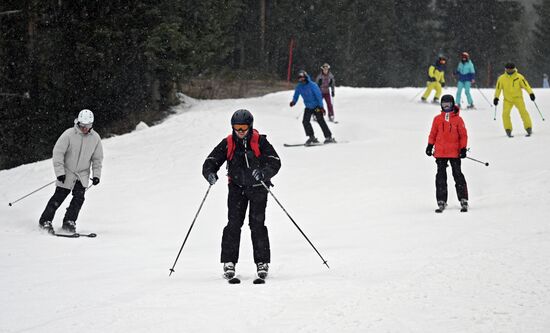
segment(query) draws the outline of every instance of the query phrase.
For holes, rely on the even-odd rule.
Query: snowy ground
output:
[[[550,194],[550,128],[528,101],[535,135],[526,139],[517,111],[512,111],[516,137],[506,139],[499,113],[493,121],[493,108],[474,90],[478,110],[461,112],[469,131],[470,156],[490,163],[489,167],[466,159],[462,162],[470,193],[470,212],[461,214],[449,171],[449,208],[442,214],[435,214],[435,161],[424,154],[432,119],[439,107],[410,101],[420,89],[367,89],[339,88],[335,108],[339,124],[330,124],[336,138],[347,143],[318,147],[284,148],[283,143],[304,142],[300,107],[289,109],[290,91],[249,99],[192,102],[162,124],[104,141],[105,157],[102,183],[89,191],[77,226],[81,232],[97,232],[98,238],[65,239],[47,236],[37,229],[37,220],[53,190],[53,186],[9,207],[8,203],[54,179],[51,159],[0,172],[0,332],[420,332],[550,332],[550,226],[548,222]],[[212,189],[171,278],[167,275],[208,186],[200,171],[206,154],[230,131],[229,118],[237,108],[248,108],[256,115],[255,127],[267,135],[281,156],[283,168],[274,180],[274,193],[332,267],[328,269],[271,197],[266,214],[273,252],[268,284],[252,285],[254,268],[248,227],[243,228],[241,259],[236,268],[243,281],[240,285],[228,285],[221,277],[219,251],[222,228],[225,224],[227,186],[220,180]],[[538,106],[550,117],[550,90],[536,90]],[[57,214],[54,224],[59,229],[67,201]],[[492,101],[492,90],[483,91]],[[322,136],[319,127],[314,124],[317,136]]]

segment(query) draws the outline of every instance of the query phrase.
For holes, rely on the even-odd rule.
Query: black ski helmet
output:
[[[509,62],[505,64],[505,69],[515,69],[516,67],[514,63],[510,62]]]
[[[302,77],[305,78],[306,82],[308,79],[308,75],[306,71],[304,70],[299,70],[298,73],[298,78]]]
[[[454,110],[455,106],[455,101],[453,96],[449,94],[448,94],[441,97],[440,103],[442,111],[446,112],[450,112]],[[449,109],[445,109],[443,106],[443,103],[449,103],[449,102],[451,103],[451,107]]]
[[[253,123],[254,119],[252,114],[248,110],[244,109],[240,109],[236,111],[235,111],[231,118],[231,125],[240,124],[246,124],[250,126],[251,127],[253,127]]]

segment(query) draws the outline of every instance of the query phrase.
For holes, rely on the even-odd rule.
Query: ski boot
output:
[[[527,135],[525,136],[529,136],[528,137],[532,135],[532,128],[526,128]]]
[[[267,277],[269,268],[268,263],[262,263],[260,262],[256,264],[257,266],[257,274],[259,278],[264,279]]]
[[[460,202],[461,206],[461,210],[459,211],[463,212],[467,212],[468,210],[468,200],[466,199],[461,199]]]
[[[306,140],[305,144],[306,146],[315,144],[319,143],[318,139],[316,137],[312,136],[311,136]]]
[[[70,233],[75,233],[76,231],[76,225],[75,221],[74,221],[66,220],[68,221],[63,221],[62,230],[63,230]]]
[[[223,274],[226,279],[233,279],[231,278],[235,277],[235,264],[232,262],[225,262],[223,266],[224,274]]]
[[[447,205],[446,202],[442,201],[438,201],[437,204],[438,204],[438,208],[434,211],[437,213],[439,213],[443,212],[443,211]]]
[[[336,143],[335,139],[333,137],[329,137],[324,140],[324,144],[332,143]]]
[[[474,109],[475,108],[473,104],[471,104],[467,106],[467,109]]]
[[[329,116],[329,120],[330,122],[334,122],[335,120],[334,121],[334,116]]]
[[[432,101],[433,104],[439,104],[439,98],[438,97],[434,97]]]
[[[44,222],[39,222],[39,227],[43,230],[47,231],[49,233],[53,234],[54,232],[54,230],[51,221],[42,221]]]
[[[421,102],[423,103],[427,103],[427,101],[425,97],[421,97]]]
[[[510,129],[506,129],[505,131],[507,136],[510,138],[511,138],[513,137],[512,132],[512,130]]]

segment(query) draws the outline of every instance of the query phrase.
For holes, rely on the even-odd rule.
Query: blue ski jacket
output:
[[[323,103],[321,90],[317,84],[311,81],[310,75],[306,75],[306,82],[302,83],[301,82],[297,84],[292,101],[295,103],[297,102],[300,95],[301,95],[304,101],[306,108],[310,109],[314,109],[318,107],[323,108]]]
[[[473,64],[471,60],[466,61],[468,62],[460,62],[457,68],[456,73],[459,77],[459,81],[465,82],[466,81],[471,81],[475,79],[475,69]]]

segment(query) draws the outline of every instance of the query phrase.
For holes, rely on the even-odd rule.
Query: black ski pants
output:
[[[452,174],[454,179],[457,196],[459,200],[464,199],[468,200],[468,193],[467,184],[464,176],[461,170],[461,158],[436,158],[437,169],[436,180],[435,182],[436,186],[436,197],[437,201],[442,201],[447,202],[448,197],[447,184],[447,173],[446,169],[448,166],[449,161],[452,169]]]
[[[317,121],[321,128],[326,139],[332,136],[331,132],[326,123],[323,114],[321,110],[317,112],[313,109],[306,108],[304,112],[303,121],[303,125],[307,136],[314,136],[314,131],[310,121],[313,114],[315,116]],[[320,110],[322,109],[317,109]]]
[[[228,222],[223,231],[221,250],[221,263],[230,262],[237,263],[239,258],[239,251],[241,231],[245,218],[247,208],[250,202],[249,217],[249,228],[250,226],[253,249],[254,263],[270,263],[270,247],[267,227],[264,225],[265,219],[265,213],[267,202],[267,191],[263,186],[243,188],[231,183],[229,184],[228,205]]]
[[[39,221],[42,223],[46,221],[53,221],[56,211],[66,198],[72,190],[60,187],[56,187],[54,194],[50,199],[47,204],[45,209],[41,216]],[[72,192],[72,199],[67,210],[63,221],[76,221],[78,217],[81,208],[84,202],[85,189],[81,183],[77,181],[74,186]]]

